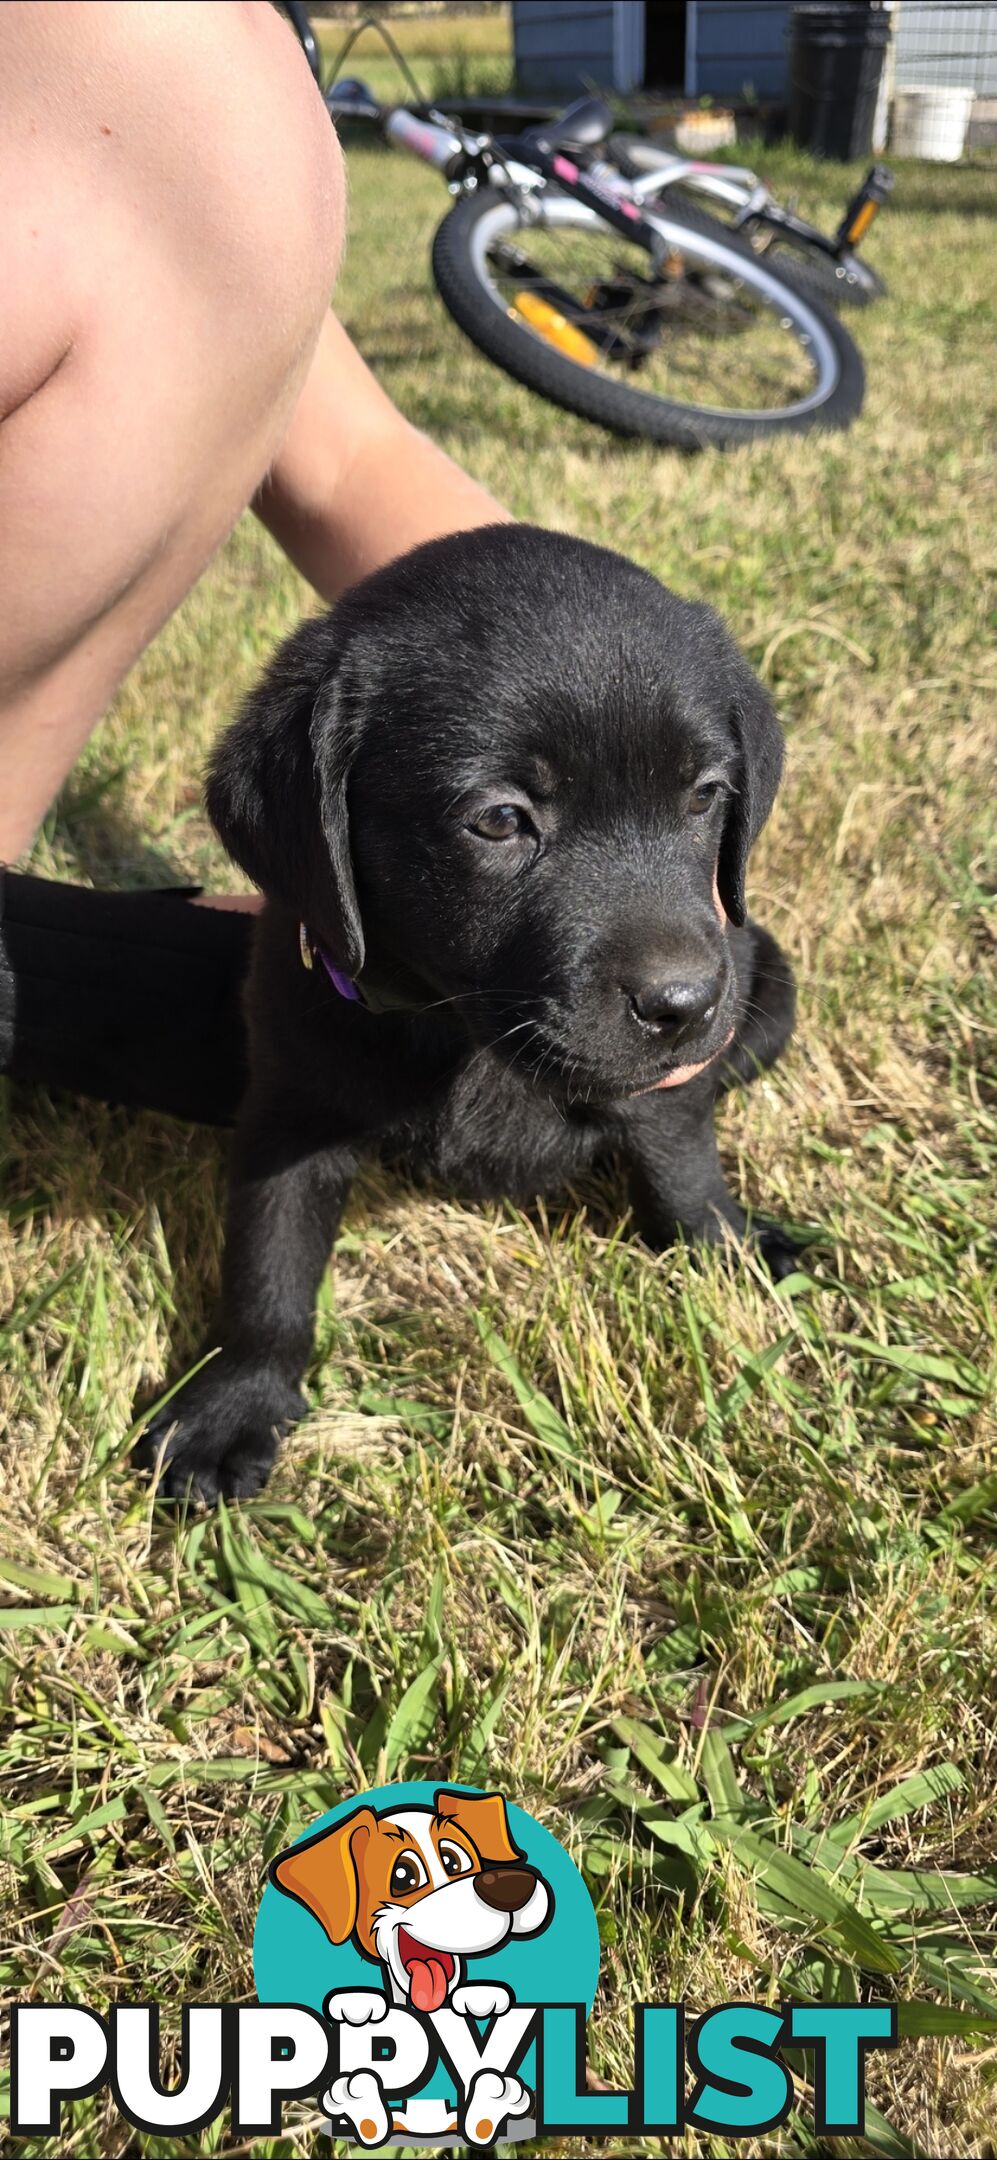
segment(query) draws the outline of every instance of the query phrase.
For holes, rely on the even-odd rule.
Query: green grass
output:
[[[411,67],[422,96],[427,99],[498,94],[510,91],[513,71],[510,11],[479,13],[470,8],[466,14],[386,18],[390,34]],[[383,103],[409,102],[409,95],[402,71],[378,30],[365,30],[352,45],[342,68],[336,64],[352,28],[348,20],[334,18],[315,22],[323,63],[330,80],[338,73],[361,76]]]
[[[582,1863],[599,1907],[605,1945],[593,2058],[602,2075],[627,2074],[631,2000],[882,1994],[913,2005],[899,2054],[872,2058],[869,2150],[987,2155],[997,2131],[996,1449],[987,1405],[993,1354],[993,942],[986,869],[995,657],[987,645],[987,573],[992,570],[993,288],[985,252],[993,173],[909,168],[875,239],[892,298],[857,325],[869,372],[867,412],[851,433],[687,461],[590,431],[504,380],[460,340],[431,290],[426,249],[444,199],[431,174],[362,147],[351,155],[353,228],[340,305],[360,344],[406,412],[524,515],[614,545],[721,610],[774,689],[788,734],[788,777],[752,869],[752,905],[791,951],[801,980],[798,1039],[779,1069],[723,1111],[720,1142],[736,1190],[823,1232],[811,1273],[776,1289],[757,1268],[652,1256],[621,1230],[619,1193],[599,1185],[541,1216],[465,1208],[368,1175],[355,1194],[319,1315],[309,1420],[291,1439],[269,1492],[243,1511],[173,1527],[159,1520],[126,1463],[132,1397],[196,1342],[218,1269],[224,1152],[213,1136],[20,1090],[6,1097],[7,1216],[0,1235],[6,1412],[0,1779],[6,1809],[0,1973],[5,1994],[89,2002],[250,1999],[252,1926],[265,1857],[340,1795],[395,1774],[494,1781],[549,1824]],[[198,876],[233,883],[199,809],[199,772],[216,728],[312,596],[249,520],[127,684],[37,843],[39,869],[120,882]],[[134,2136],[97,2101],[80,2105],[60,2154],[216,2150],[217,2134],[170,2147]],[[831,216],[850,181],[784,155],[766,162],[812,213]],[[765,2152],[814,2153],[803,2085],[797,2112]],[[306,2116],[266,2153],[312,2149]],[[433,1666],[417,1717],[405,1691]]]

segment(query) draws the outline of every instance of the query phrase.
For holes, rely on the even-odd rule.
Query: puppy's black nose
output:
[[[511,1912],[519,1911],[529,1902],[536,1885],[536,1876],[528,1869],[508,1866],[482,1870],[474,1879],[475,1892],[487,1906],[500,1911]]]
[[[662,975],[642,983],[629,991],[629,1002],[634,1018],[664,1041],[676,1045],[707,1024],[713,1017],[721,989],[720,973],[708,978],[701,976]]]

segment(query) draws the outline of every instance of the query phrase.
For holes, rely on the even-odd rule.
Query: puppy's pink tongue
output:
[[[446,1977],[442,1963],[434,1957],[413,1961],[409,1967],[411,1998],[418,2011],[429,2014],[439,2009],[445,2001],[446,1991]]]

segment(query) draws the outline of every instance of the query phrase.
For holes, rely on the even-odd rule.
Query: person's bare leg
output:
[[[203,569],[274,462],[318,338],[343,244],[344,184],[336,138],[289,27],[264,0],[105,0],[9,0],[0,11],[0,73],[5,81],[0,190],[6,208],[4,298],[0,351],[0,861],[16,859],[131,664]]]

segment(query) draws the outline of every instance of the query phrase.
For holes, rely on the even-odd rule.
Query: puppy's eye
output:
[[[719,779],[710,779],[697,784],[690,792],[687,808],[690,814],[694,816],[701,815],[710,809],[723,787],[723,782]]]
[[[425,1868],[416,1855],[406,1851],[394,1863],[390,1878],[389,1889],[392,1896],[401,1897],[422,1887],[428,1879]]]
[[[439,1849],[440,1860],[447,1875],[454,1878],[472,1871],[473,1863],[470,1854],[452,1843],[441,1842]]]
[[[494,841],[508,841],[532,830],[531,822],[525,811],[512,804],[498,804],[487,807],[472,823],[470,829],[479,836]]]

